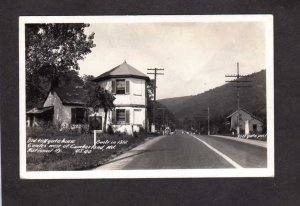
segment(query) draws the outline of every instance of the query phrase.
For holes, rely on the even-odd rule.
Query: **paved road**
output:
[[[215,168],[237,168],[241,167],[246,168],[259,168],[267,166],[267,152],[266,148],[226,139],[211,136],[199,135],[191,135],[186,134],[182,135],[176,135],[157,137],[125,153],[106,164],[95,169],[112,169],[116,170],[121,169],[190,169]]]

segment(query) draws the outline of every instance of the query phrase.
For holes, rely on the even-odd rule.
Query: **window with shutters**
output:
[[[130,82],[129,80],[121,79],[116,79],[118,80],[113,80],[112,83],[112,93],[115,94],[130,94]]]
[[[125,124],[126,120],[125,122],[126,118],[125,113],[125,109],[117,109],[116,112],[116,123],[119,124]]]
[[[125,80],[116,80],[116,94],[125,94]]]
[[[114,113],[115,115],[115,120],[114,122],[119,125],[126,124],[130,124],[130,110],[120,109],[116,109]]]
[[[71,108],[71,124],[84,124],[86,121],[86,116],[87,118],[86,112],[84,108]]]

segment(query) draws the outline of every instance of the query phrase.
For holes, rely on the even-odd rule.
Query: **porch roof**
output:
[[[26,112],[26,114],[40,114],[48,111],[53,110],[54,107],[52,106],[48,106],[50,107],[45,107],[39,108],[35,107],[32,109]]]

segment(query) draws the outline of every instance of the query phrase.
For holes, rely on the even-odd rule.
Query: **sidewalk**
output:
[[[212,136],[226,139],[230,139],[231,140],[245,143],[258,146],[261,147],[267,148],[267,142],[256,140],[249,139],[245,139],[234,137],[227,136],[217,135],[210,135]]]

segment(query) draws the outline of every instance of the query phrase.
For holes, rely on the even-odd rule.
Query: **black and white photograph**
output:
[[[21,179],[116,178],[249,177],[274,177],[274,126],[273,15],[267,15],[173,15],[163,16],[25,16],[19,17],[20,125],[20,175]]]

